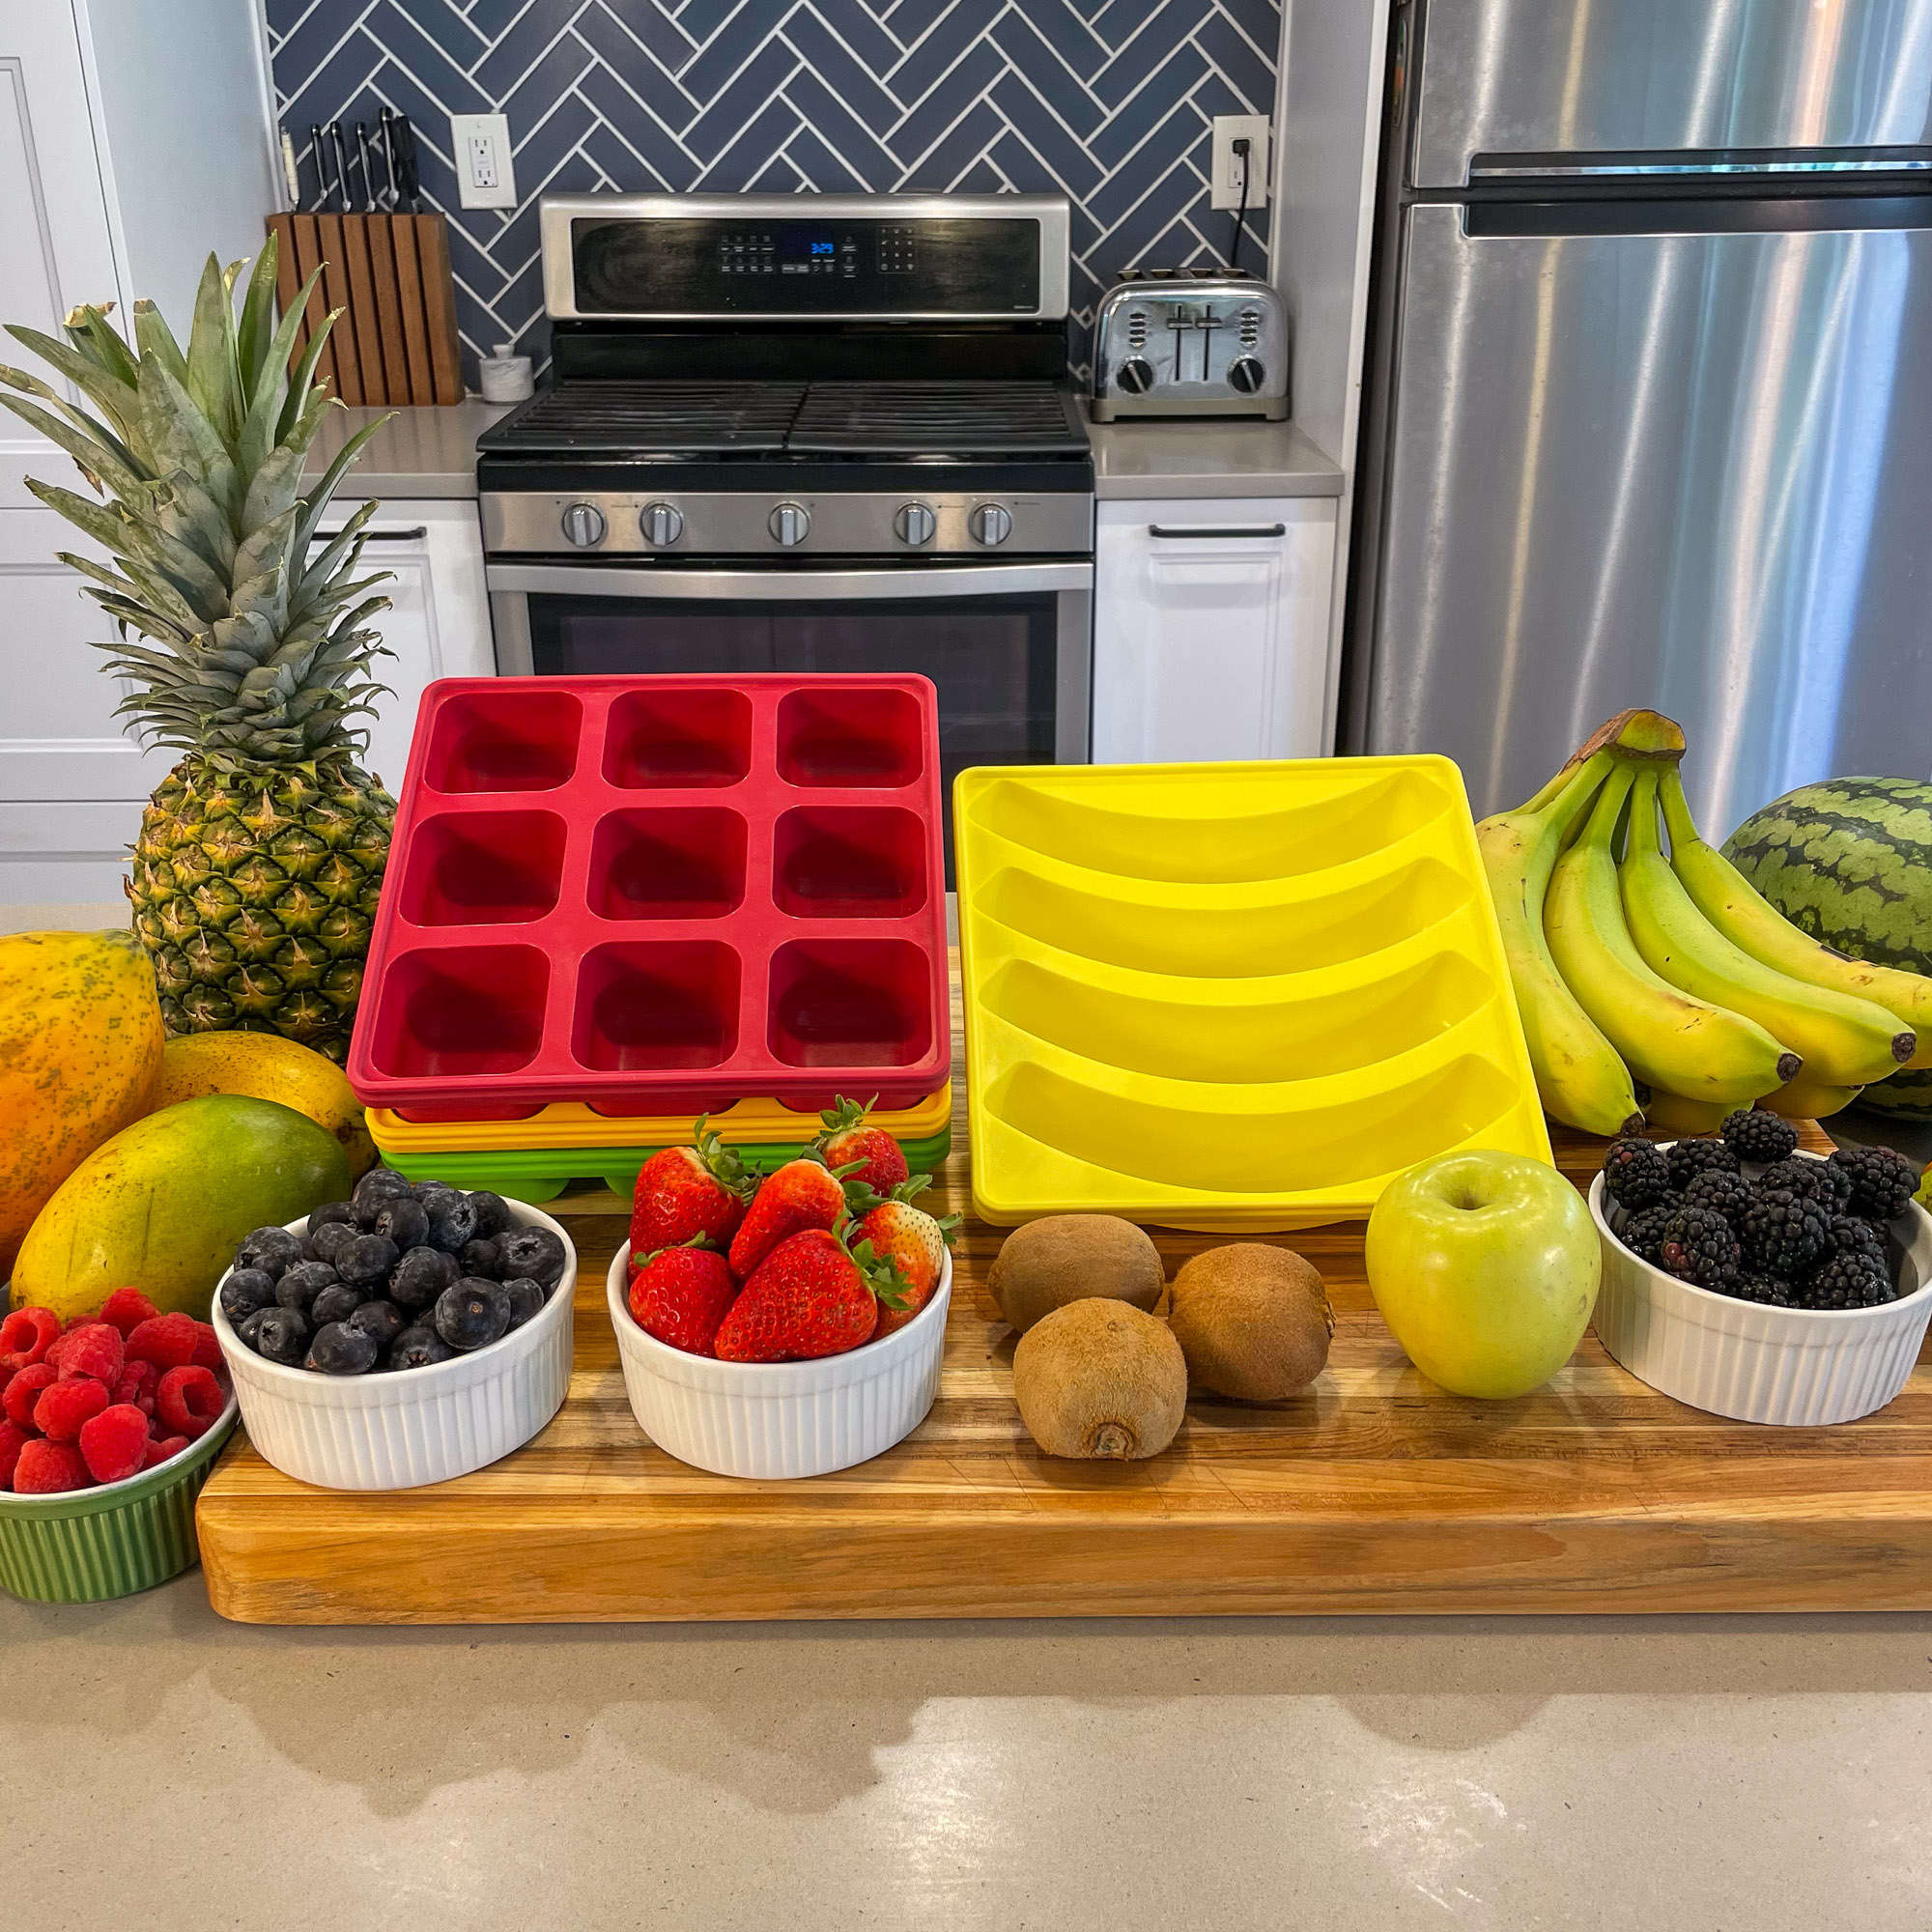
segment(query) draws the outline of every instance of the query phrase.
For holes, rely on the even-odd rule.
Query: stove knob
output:
[[[795,547],[804,541],[810,530],[810,519],[806,507],[793,502],[782,502],[773,509],[768,520],[768,527],[773,538],[782,547]]]
[[[606,517],[594,505],[579,501],[566,508],[561,519],[562,533],[573,546],[582,548],[592,547],[602,542],[607,532]]]
[[[1264,365],[1253,356],[1240,356],[1231,363],[1227,372],[1227,380],[1231,387],[1243,394],[1255,394],[1262,388],[1265,380]]]
[[[1125,393],[1132,395],[1143,395],[1152,387],[1155,378],[1151,365],[1144,358],[1134,357],[1121,365],[1116,378],[1119,387]]]
[[[663,548],[676,543],[684,531],[684,519],[681,512],[669,502],[656,501],[645,506],[639,517],[640,531],[646,542],[656,548]]]
[[[985,547],[996,547],[1005,542],[1011,533],[1012,518],[1009,510],[997,503],[986,503],[974,508],[969,519],[970,533],[977,542]]]
[[[918,547],[930,543],[936,532],[936,516],[931,506],[923,502],[914,501],[900,507],[895,518],[895,529],[899,539],[909,546]]]

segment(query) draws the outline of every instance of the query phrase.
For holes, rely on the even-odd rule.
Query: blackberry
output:
[[[1833,1253],[1809,1275],[1799,1292],[1795,1305],[1809,1310],[1835,1310],[1876,1307],[1893,1299],[1892,1286],[1886,1269],[1861,1254]]]
[[[1663,1240],[1677,1210],[1678,1204],[1671,1202],[1648,1208],[1626,1216],[1619,1239],[1626,1248],[1640,1259],[1654,1264],[1658,1263]]]
[[[1738,1156],[1720,1140],[1706,1138],[1677,1140],[1665,1151],[1671,1184],[1681,1192],[1694,1175],[1716,1169],[1739,1172],[1741,1166]]]
[[[1828,1214],[1842,1212],[1849,1200],[1850,1178],[1829,1162],[1794,1155],[1776,1163],[1758,1177],[1760,1189],[1785,1188],[1809,1198],[1825,1208]]]
[[[1628,1138],[1615,1141],[1606,1152],[1603,1166],[1606,1193],[1622,1207],[1634,1212],[1659,1204],[1671,1189],[1669,1167],[1664,1153],[1648,1140]]]
[[[1740,1245],[1726,1218],[1710,1208],[1681,1206],[1674,1213],[1661,1245],[1658,1264],[1678,1277],[1706,1288],[1720,1289],[1735,1275],[1740,1260]]]
[[[1779,1307],[1796,1306],[1795,1298],[1802,1291],[1790,1282],[1746,1269],[1739,1272],[1725,1287],[1725,1292],[1738,1299],[1761,1305]]]
[[[1753,1270],[1794,1280],[1802,1275],[1827,1252],[1831,1217],[1816,1203],[1788,1188],[1763,1189],[1737,1225],[1745,1259]]]
[[[1831,1218],[1828,1227],[1829,1245],[1826,1253],[1862,1253],[1879,1265],[1889,1267],[1889,1263],[1884,1235],[1875,1223],[1857,1216],[1838,1215]]]
[[[1710,1169],[1691,1177],[1682,1195],[1683,1205],[1710,1208],[1724,1215],[1736,1229],[1742,1216],[1756,1198],[1756,1190],[1742,1175],[1725,1169]]]
[[[1827,1164],[1844,1173],[1850,1183],[1851,1204],[1856,1210],[1879,1220],[1889,1220],[1903,1211],[1917,1191],[1920,1171],[1892,1150],[1879,1147],[1852,1147],[1834,1151]]]
[[[1725,1143],[1740,1159],[1756,1164],[1770,1165],[1786,1158],[1796,1150],[1798,1139],[1797,1130],[1781,1117],[1762,1109],[1740,1109],[1726,1117],[1719,1130]]]

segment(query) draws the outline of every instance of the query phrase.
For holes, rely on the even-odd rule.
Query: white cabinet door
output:
[[[1214,761],[1323,755],[1330,749],[1323,724],[1330,673],[1329,607],[1336,509],[1329,498],[1102,501],[1097,508],[1093,757],[1096,763]]]

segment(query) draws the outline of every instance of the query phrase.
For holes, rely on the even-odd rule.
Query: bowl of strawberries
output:
[[[184,1313],[163,1314],[133,1287],[113,1293],[99,1311],[64,1325],[48,1308],[23,1307],[0,1320],[0,1588],[34,1602],[78,1603],[121,1598],[164,1582],[198,1561],[194,1503],[237,1420],[237,1404],[213,1328]]]
[[[610,1265],[607,1295],[632,1411],[648,1439],[686,1463],[720,1474],[753,1478],[803,1478],[851,1466],[891,1449],[923,1421],[937,1391],[951,1289],[950,1217],[942,1219],[914,1205],[930,1177],[910,1175],[901,1148],[854,1103],[841,1102],[834,1125],[800,1157],[760,1178],[699,1122],[694,1146],[663,1150],[646,1161],[638,1178],[629,1240]]]

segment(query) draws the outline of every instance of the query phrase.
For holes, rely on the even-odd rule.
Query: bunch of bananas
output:
[[[1636,710],[1613,718],[1521,809],[1487,819],[1477,829],[1542,1102],[1551,1118],[1593,1134],[1619,1134],[1642,1119],[1671,1133],[1710,1132],[1730,1110],[1759,1102],[1793,1118],[1822,1118],[1847,1105],[1866,1083],[1932,1062],[1932,979],[1845,958],[1792,926],[1694,827],[1677,770],[1686,747],[1680,727],[1657,712]],[[1671,849],[1662,848],[1660,810]]]

